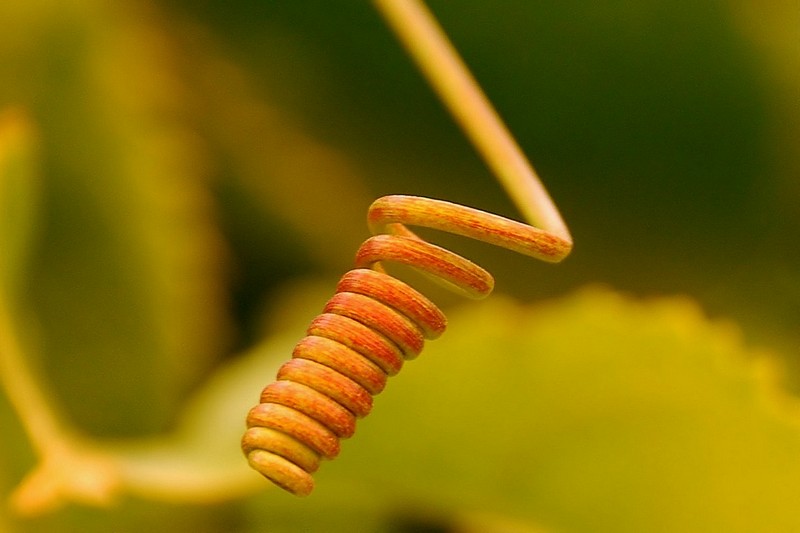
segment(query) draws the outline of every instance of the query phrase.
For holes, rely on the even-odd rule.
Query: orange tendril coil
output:
[[[421,352],[425,339],[433,339],[442,334],[446,326],[446,317],[430,300],[405,283],[385,273],[380,262],[392,262],[405,264],[432,276],[452,288],[472,298],[484,298],[493,290],[494,280],[488,272],[464,258],[421,239],[405,226],[427,227],[479,240],[550,262],[560,261],[570,252],[571,242],[550,232],[499,216],[443,201],[411,196],[386,196],[375,201],[369,209],[368,222],[374,236],[363,242],[356,255],[355,268],[344,275],[322,313],[313,320],[305,337],[294,348],[292,358],[278,370],[277,380],[263,390],[259,404],[249,411],[242,447],[251,467],[282,488],[296,495],[308,495],[314,488],[312,474],[318,469],[321,459],[333,459],[340,452],[340,440],[353,435],[357,419],[366,416],[372,408],[372,397],[382,391],[389,376],[397,375],[405,360],[413,359]]]

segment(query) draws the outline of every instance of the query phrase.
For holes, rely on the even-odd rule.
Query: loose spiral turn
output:
[[[375,201],[369,209],[368,222],[374,236],[365,241],[356,254],[355,268],[344,275],[322,313],[313,320],[304,338],[294,348],[292,358],[279,369],[276,380],[262,391],[259,404],[249,411],[242,447],[250,465],[277,485],[296,495],[308,495],[314,488],[312,474],[318,469],[321,459],[333,459],[340,451],[340,439],[353,436],[357,419],[366,416],[372,408],[372,397],[382,391],[389,376],[397,375],[405,360],[413,359],[421,352],[425,339],[433,339],[442,334],[446,325],[446,317],[430,300],[405,283],[385,273],[380,262],[402,263],[433,276],[455,290],[474,298],[483,298],[492,291],[494,280],[488,272],[462,257],[425,241],[408,229],[407,225],[431,228],[483,241],[550,262],[560,261],[571,251],[571,242],[549,232],[492,214],[442,201],[410,196],[386,196]]]

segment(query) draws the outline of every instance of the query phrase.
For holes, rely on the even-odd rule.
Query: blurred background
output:
[[[364,217],[371,200],[389,193],[436,197],[515,217],[513,207],[368,2],[135,0],[59,2],[35,0],[0,5],[0,108],[23,109],[37,130],[38,154],[28,266],[18,286],[26,336],[31,339],[32,362],[65,413],[88,434],[112,438],[144,436],[172,427],[185,400],[222,364],[267,336],[285,295],[305,279],[322,279],[331,289],[368,233]],[[473,258],[495,275],[498,291],[524,303],[559,298],[589,284],[602,284],[637,298],[688,295],[711,317],[736,322],[746,343],[781,355],[793,389],[800,373],[800,87],[800,9],[796,1],[708,0],[432,2],[428,3],[542,177],[574,234],[575,252],[556,267],[478,244],[435,234],[435,241]],[[172,506],[136,501],[118,511],[70,510],[30,521],[7,518],[8,527],[18,531],[257,530],[293,531],[258,523],[237,504]],[[31,465],[32,453],[9,405],[3,400],[2,488],[6,495]],[[404,516],[385,525],[391,531],[450,531],[438,522]],[[456,297],[437,295],[445,307],[461,305]]]
[[[605,2],[588,6],[581,2],[529,3],[431,2],[431,6],[552,192],[578,242],[573,257],[556,271],[489,249],[480,250],[504,289],[526,299],[555,294],[588,281],[600,281],[641,294],[690,293],[713,313],[736,317],[754,339],[778,343],[797,332],[798,306],[798,150],[798,35],[796,3],[779,1],[768,6],[738,2]],[[370,6],[365,3],[281,2],[218,7],[211,4],[171,5],[171,12],[186,16],[214,35],[218,49],[247,73],[254,95],[287,113],[299,129],[345,158],[363,193],[370,197],[393,193],[429,195],[512,215],[510,204]],[[344,233],[336,245],[346,265],[351,250],[363,237],[358,216],[336,212],[330,220],[353,219],[357,234]],[[519,276],[521,269],[542,268],[530,276]],[[294,188],[296,198],[310,193]]]

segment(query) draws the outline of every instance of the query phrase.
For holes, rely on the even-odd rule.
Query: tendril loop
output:
[[[553,233],[499,216],[443,201],[411,196],[386,196],[375,201],[369,209],[368,222],[373,236],[365,241],[356,253],[355,268],[344,275],[322,313],[313,320],[304,338],[294,348],[292,358],[280,368],[275,381],[263,390],[259,404],[249,411],[242,447],[251,467],[282,488],[296,495],[308,495],[314,488],[312,474],[318,469],[321,459],[332,459],[339,454],[340,440],[353,435],[357,419],[366,416],[372,408],[372,397],[382,391],[389,376],[397,374],[405,361],[419,356],[425,339],[434,339],[442,334],[446,325],[445,315],[430,300],[404,282],[387,274],[381,265],[386,261],[405,264],[435,278],[451,288],[472,298],[485,298],[493,289],[494,280],[488,272],[464,258],[418,237],[407,226],[427,227],[489,243],[549,262],[558,262],[571,252],[571,241]]]

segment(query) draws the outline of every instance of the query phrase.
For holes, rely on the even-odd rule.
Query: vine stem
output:
[[[8,217],[0,221],[0,236],[3,240],[3,254],[0,258],[0,383],[8,392],[9,401],[18,413],[24,429],[30,436],[32,444],[39,455],[44,454],[52,437],[62,433],[61,425],[50,404],[40,390],[26,362],[19,337],[15,334],[18,330],[12,318],[13,301],[19,297],[11,288],[15,271],[20,270],[17,256],[23,254],[21,242],[26,238],[15,235],[9,229],[12,223],[24,233],[28,230],[28,218],[32,215],[17,205],[31,200],[35,173],[34,169],[38,142],[36,133],[26,114],[17,108],[5,108],[0,113],[0,206],[11,211],[13,219]]]
[[[18,303],[19,295],[11,289],[12,281],[0,278],[0,389],[5,390],[8,399],[29,439],[38,461],[37,465],[22,481],[11,496],[12,507],[26,514],[56,507],[70,499],[92,503],[104,503],[112,499],[117,483],[110,460],[95,451],[86,439],[81,438],[57,409],[40,384],[27,356],[20,332],[25,314]],[[26,226],[25,206],[13,203],[35,202],[36,164],[38,141],[35,129],[23,111],[16,109],[6,109],[0,115],[0,203],[15,212],[18,220],[8,219],[2,222]],[[1,227],[0,232],[7,255],[0,259],[0,277],[7,276],[20,266],[14,264],[22,250],[21,237],[10,232],[8,227]]]
[[[65,432],[50,404],[45,398],[24,361],[18,340],[11,332],[15,331],[4,305],[0,301],[0,381],[7,392],[9,400],[16,412],[36,452],[41,456],[46,454],[50,444]]]
[[[558,210],[532,166],[428,8],[420,0],[373,0],[376,6],[441,99],[506,191],[522,215],[528,222],[552,233],[571,243],[571,235]]]
[[[24,357],[19,341],[12,333],[11,321],[4,305],[0,304],[0,381],[28,436],[38,458],[38,464],[26,476],[12,494],[10,500],[12,507],[21,514],[30,515],[56,509],[70,500],[96,505],[105,505],[112,501],[116,495],[119,483],[113,460],[94,448],[90,442],[82,438],[65,423],[44,395]]]

